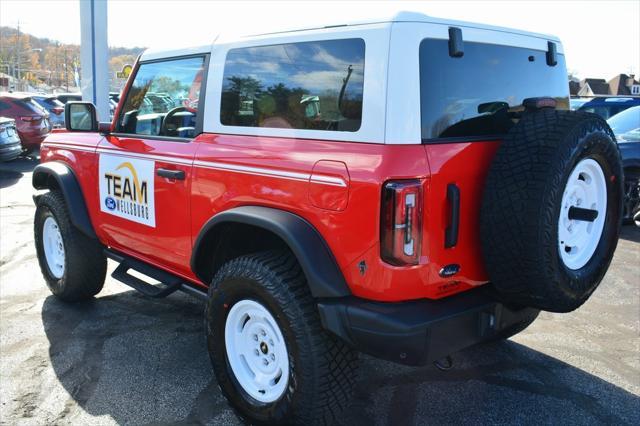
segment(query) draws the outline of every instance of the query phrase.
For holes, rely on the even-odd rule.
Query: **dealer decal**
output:
[[[155,228],[154,177],[154,161],[129,158],[105,154],[101,154],[99,162],[99,188],[101,204],[101,211],[116,216]]]

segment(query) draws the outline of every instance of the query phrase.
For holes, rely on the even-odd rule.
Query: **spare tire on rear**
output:
[[[600,283],[611,261],[618,239],[622,220],[623,174],[620,156],[614,135],[605,121],[595,114],[546,109],[526,113],[512,129],[498,150],[488,173],[482,203],[480,225],[483,258],[491,282],[504,301],[556,312],[570,312],[585,302]]]

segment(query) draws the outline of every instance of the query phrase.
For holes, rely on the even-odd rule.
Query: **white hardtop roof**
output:
[[[298,32],[325,30],[330,31],[334,28],[349,26],[354,26],[378,24],[387,24],[405,22],[411,22],[426,23],[482,29],[487,30],[527,36],[558,42],[560,42],[557,37],[550,35],[531,32],[509,28],[455,20],[433,17],[417,12],[401,11],[391,16],[354,21],[331,25],[293,29],[276,32],[251,35],[241,37],[225,38],[221,40],[225,45],[237,41],[247,41],[253,39],[260,39],[270,35],[283,35],[289,33],[300,33]],[[212,44],[185,48],[168,50],[164,49],[148,49],[144,51],[141,57],[142,60],[151,60],[165,58],[175,56],[180,56],[210,52],[214,44],[220,39],[216,36],[213,41]]]

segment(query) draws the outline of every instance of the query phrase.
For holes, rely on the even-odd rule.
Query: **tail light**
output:
[[[54,114],[59,115],[63,113],[64,112],[64,108],[60,107],[55,107],[50,110],[54,113]]]
[[[419,263],[422,238],[422,208],[423,202],[422,185],[419,180],[401,180],[385,182],[382,194],[381,229],[381,257],[385,262],[395,265],[413,265]]]
[[[21,116],[20,119],[21,120],[25,122],[26,122],[34,123],[39,121],[43,118],[41,116]]]

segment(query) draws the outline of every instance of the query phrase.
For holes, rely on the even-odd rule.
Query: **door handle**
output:
[[[180,180],[184,180],[185,178],[185,172],[181,170],[173,170],[161,168],[157,168],[157,175],[168,179]]]
[[[450,221],[448,226],[445,231],[445,248],[451,248],[456,246],[458,239],[460,207],[460,190],[456,184],[450,183],[447,187],[447,197],[450,207]]]

